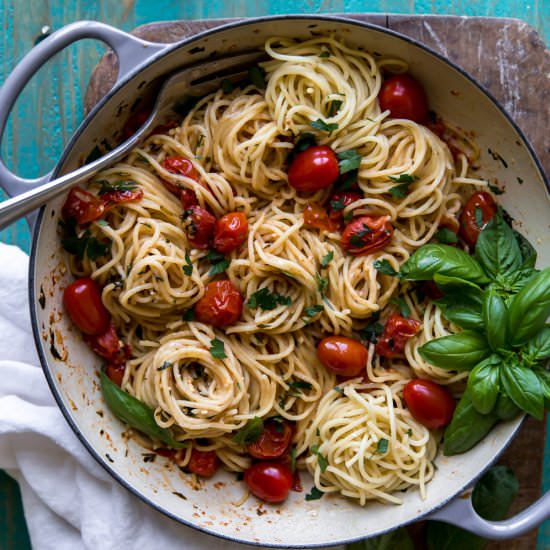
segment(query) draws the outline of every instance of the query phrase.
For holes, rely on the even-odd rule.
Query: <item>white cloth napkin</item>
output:
[[[56,405],[39,364],[32,336],[28,302],[28,257],[18,248],[0,243],[0,466],[19,482],[25,514],[33,548],[37,550],[78,550],[82,549],[107,550],[151,550],[180,548],[192,550],[231,549],[245,549],[249,546],[214,538],[177,523],[150,508],[108,476],[89,454],[71,430]]]

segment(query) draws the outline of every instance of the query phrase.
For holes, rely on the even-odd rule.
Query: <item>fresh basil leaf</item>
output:
[[[444,315],[448,320],[464,329],[481,331],[484,327],[482,312],[482,292],[476,285],[458,279],[454,279],[440,276],[436,274],[434,280],[443,293],[443,297],[435,301],[438,306]],[[464,284],[456,284],[457,281]]]
[[[459,289],[463,290],[465,288],[472,289],[479,293],[479,300],[481,304],[481,288],[477,284],[465,279],[436,273],[433,278],[433,280],[443,292],[446,292]]]
[[[444,455],[449,456],[466,452],[474,446],[486,436],[497,421],[497,417],[494,413],[482,414],[472,405],[470,394],[466,391],[457,405],[451,422],[444,431]]]
[[[513,230],[516,239],[519,247],[522,259],[522,263],[523,267],[534,268],[536,263],[537,257],[537,251],[525,237],[517,231]]]
[[[473,406],[482,414],[487,414],[491,412],[495,406],[499,393],[500,386],[499,383],[499,368],[501,363],[501,359],[498,355],[494,354],[482,361],[472,369],[468,378],[467,386]]]
[[[210,354],[215,358],[220,359],[228,358],[225,352],[224,343],[223,341],[217,338],[211,340]]]
[[[538,366],[533,367],[533,371],[536,375],[541,385],[543,392],[544,406],[545,410],[550,410],[550,372],[547,371],[546,368],[536,365]]]
[[[547,268],[542,271],[532,276],[527,283],[513,298],[510,305],[508,313],[508,330],[511,344],[516,346],[524,344],[538,333],[544,327],[550,313],[550,268]]]
[[[522,351],[522,355],[527,361],[532,362],[541,361],[550,357],[550,326],[546,326],[534,336],[528,341]]]
[[[339,125],[336,123],[328,123],[325,121],[321,119],[317,119],[317,120],[310,122],[310,126],[315,129],[321,131],[328,132],[329,134],[333,131],[337,129],[338,129]]]
[[[101,386],[103,397],[108,407],[116,417],[133,428],[143,433],[152,439],[160,441],[168,445],[173,448],[183,448],[186,444],[178,442],[174,439],[172,433],[169,429],[161,427],[156,423],[153,410],[137,399],[124,391],[107,377],[105,373],[101,370],[100,375]]]
[[[244,445],[255,442],[259,438],[262,433],[264,429],[264,425],[263,420],[259,417],[254,417],[233,437],[233,441],[238,444]]]
[[[418,249],[401,267],[400,274],[403,279],[415,281],[418,280],[432,280],[436,274],[454,277],[476,283],[481,284],[490,283],[489,279],[475,259],[462,250],[447,245],[435,244],[427,244]]]
[[[324,310],[323,306],[319,304],[318,304],[304,308],[305,319],[306,323],[307,323],[311,322],[312,318],[316,316],[321,312]]]
[[[495,404],[494,413],[499,419],[504,420],[509,420],[516,417],[521,413],[521,409],[519,409],[515,403],[504,393],[502,393],[502,388]]]
[[[359,168],[361,161],[362,157],[357,151],[353,150],[347,150],[337,154],[339,161],[339,170],[340,174],[343,174]]]
[[[455,244],[458,242],[458,238],[456,234],[452,230],[447,227],[443,227],[435,233],[435,237],[439,243],[444,244]]]
[[[492,353],[484,336],[474,331],[464,331],[459,333],[439,338],[429,341],[419,348],[419,352],[422,358],[432,365],[449,370],[460,371],[470,370],[481,361],[488,357]]]
[[[494,288],[488,287],[483,294],[483,303],[482,312],[487,340],[491,348],[496,351],[507,347],[507,322],[508,312],[503,298],[498,294]]]
[[[519,408],[538,419],[542,419],[544,414],[544,390],[537,376],[534,371],[522,365],[516,360],[509,360],[500,370],[500,382],[504,391]]]
[[[412,540],[406,529],[402,527],[389,533],[346,545],[346,550],[414,550],[414,545]]]

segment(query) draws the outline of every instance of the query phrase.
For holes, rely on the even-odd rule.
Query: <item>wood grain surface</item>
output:
[[[345,16],[387,27],[419,40],[465,69],[495,96],[524,132],[535,148],[546,172],[550,174],[550,135],[546,127],[550,112],[550,52],[534,29],[521,21],[512,19],[471,18],[457,17],[347,14]],[[513,469],[520,481],[520,493],[513,505],[513,513],[518,512],[536,500],[541,492],[545,438],[545,422],[528,419],[519,434],[498,462]],[[169,43],[222,24],[228,20],[208,20],[204,21],[180,21],[149,24],[135,29],[132,33],[151,41]],[[117,72],[116,57],[108,51],[94,71],[85,96],[86,113],[106,94],[114,82]],[[537,534],[535,530],[515,540],[488,544],[487,550],[533,550],[537,545]],[[414,531],[417,549],[423,548],[421,540],[422,527]]]

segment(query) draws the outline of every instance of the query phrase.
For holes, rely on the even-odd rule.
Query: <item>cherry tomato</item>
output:
[[[456,406],[456,402],[448,390],[432,381],[420,379],[414,379],[407,383],[403,391],[403,397],[413,417],[422,424],[430,429],[437,429],[447,426],[451,421]]]
[[[211,247],[213,241],[216,228],[216,218],[206,210],[199,206],[192,206],[183,212],[184,225],[186,229],[189,242],[194,247],[200,249],[206,249]]]
[[[343,222],[343,210],[349,205],[364,197],[362,193],[355,191],[345,191],[341,192],[337,192],[332,195],[329,202],[329,218],[339,224]]]
[[[95,282],[90,278],[82,278],[76,280],[67,287],[64,292],[64,304],[74,324],[84,333],[90,335],[96,335],[101,334],[109,329],[110,321],[110,316],[101,299],[101,293]]]
[[[334,231],[338,229],[338,223],[332,221],[324,208],[319,203],[307,203],[303,210],[304,226],[306,227],[330,231]]]
[[[136,202],[142,199],[143,195],[143,191],[141,188],[136,190],[116,191],[110,191],[101,195],[101,199],[107,203],[106,210],[113,206],[117,204],[131,202]]]
[[[317,356],[323,365],[330,371],[336,374],[346,376],[357,376],[365,369],[368,358],[368,349],[356,340],[342,336],[330,336],[321,340],[317,347]]]
[[[122,384],[125,371],[125,365],[112,364],[108,364],[105,370],[105,373],[110,380],[120,387]]]
[[[174,120],[169,120],[164,123],[156,126],[155,126],[149,135],[160,135],[158,134],[167,135],[170,130],[179,126],[179,125],[178,121]]]
[[[408,119],[420,123],[426,120],[428,113],[428,102],[424,90],[417,80],[408,74],[397,74],[386,79],[382,84],[378,98],[382,111],[389,110],[392,117]]]
[[[200,178],[198,173],[191,161],[182,156],[171,156],[165,158],[161,163],[162,167],[171,173],[188,177],[198,182]],[[162,182],[168,190],[177,196],[179,196],[182,189],[176,184],[163,179]]]
[[[184,211],[189,209],[193,206],[197,206],[199,203],[195,192],[189,189],[180,189],[180,200]]]
[[[344,249],[352,255],[366,255],[385,248],[391,240],[393,233],[393,227],[388,216],[381,216],[377,217],[367,216],[361,216],[353,219],[345,228],[342,234],[341,240],[341,244]]]
[[[244,475],[244,479],[250,490],[255,496],[267,502],[281,502],[286,499],[294,482],[293,475],[290,469],[282,463],[263,461],[254,464],[245,471]]]
[[[421,323],[413,319],[407,319],[399,315],[394,313],[389,318],[384,328],[383,333],[379,339],[375,349],[376,353],[381,356],[389,358],[395,357],[403,352],[406,341],[417,333],[420,329]]]
[[[420,286],[422,291],[426,296],[432,300],[437,300],[443,297],[444,294],[434,281],[422,281]]]
[[[227,254],[238,248],[246,239],[248,228],[248,221],[244,212],[234,212],[223,215],[216,223],[214,241],[214,248],[223,254]]]
[[[336,181],[339,175],[339,169],[338,160],[333,150],[327,146],[321,145],[309,147],[295,156],[288,170],[288,177],[289,185],[298,191],[308,193],[317,191],[328,187]]]
[[[209,478],[215,474],[219,467],[219,460],[215,451],[203,451],[193,448],[191,452],[191,456],[186,468],[190,472],[202,477]]]
[[[475,192],[469,199],[463,209],[459,217],[460,225],[459,234],[469,246],[474,247],[481,231],[495,215],[497,211],[497,207],[493,198],[489,193],[483,192]]]
[[[126,140],[133,136],[143,125],[151,114],[151,110],[146,109],[138,111],[129,117],[124,126],[122,132],[124,140]]]
[[[196,304],[194,310],[196,320],[217,327],[222,327],[234,324],[241,316],[243,305],[243,299],[237,288],[228,280],[210,282],[205,289],[205,293],[202,297]]]
[[[285,454],[290,445],[293,433],[293,428],[289,421],[281,418],[275,419],[271,418],[264,421],[264,429],[257,440],[247,445],[247,451],[253,457],[259,459],[269,459],[278,458]]]
[[[62,208],[62,217],[67,220],[73,218],[79,224],[85,224],[101,218],[106,209],[106,201],[98,197],[79,187],[73,187],[69,192],[68,196]]]
[[[119,353],[122,349],[121,343],[115,328],[111,321],[106,331],[96,335],[86,335],[84,339],[90,346],[95,353],[113,363],[119,363],[118,359]]]

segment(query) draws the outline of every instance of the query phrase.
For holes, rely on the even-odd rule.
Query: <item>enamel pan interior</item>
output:
[[[307,547],[336,544],[379,534],[415,520],[439,507],[464,489],[506,448],[521,421],[503,423],[469,453],[453,457],[438,456],[436,477],[427,485],[427,499],[422,501],[417,490],[402,493],[404,502],[401,506],[383,505],[373,502],[363,508],[342,498],[330,497],[306,503],[303,493],[295,493],[282,505],[261,505],[253,496],[237,507],[245,488],[233,475],[221,474],[212,481],[193,486],[191,479],[159,455],[153,462],[144,462],[145,449],[124,437],[125,428],[105,407],[100,393],[97,372],[102,362],[86,346],[62,310],[62,291],[71,279],[67,266],[67,259],[60,246],[57,226],[62,199],[50,202],[42,211],[33,242],[31,274],[31,304],[36,342],[45,372],[54,395],[71,427],[99,463],[136,496],[173,519],[215,535],[247,543],[288,547]],[[508,184],[500,201],[516,221],[518,228],[538,248],[540,265],[550,265],[549,230],[550,208],[544,177],[529,147],[517,128],[496,104],[472,80],[442,58],[410,40],[381,28],[335,18],[280,17],[255,20],[229,25],[180,43],[144,65],[120,87],[108,95],[84,123],[67,149],[57,170],[59,174],[77,167],[99,141],[116,136],[140,94],[157,78],[185,64],[212,56],[261,47],[266,38],[274,35],[308,39],[315,33],[337,31],[351,44],[406,60],[412,73],[425,85],[431,107],[445,118],[474,133],[482,153],[480,176]],[[507,167],[487,153],[489,148],[506,159]],[[303,475],[302,480],[306,493],[311,488],[311,480]],[[518,175],[525,183],[520,186],[515,182]]]

